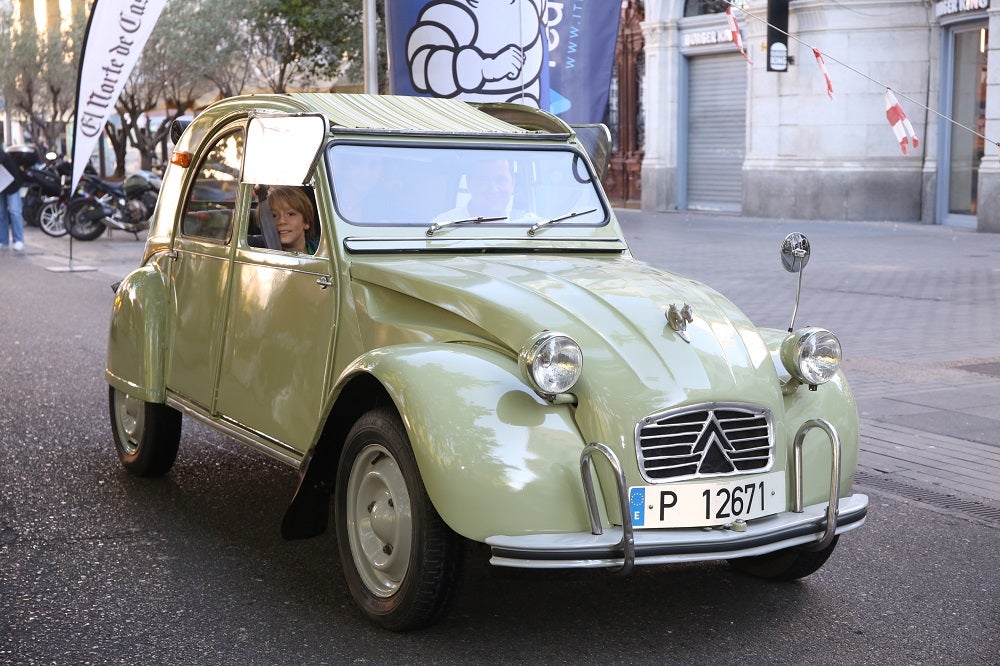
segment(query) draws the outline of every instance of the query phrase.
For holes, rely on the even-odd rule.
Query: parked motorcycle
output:
[[[149,219],[154,211],[162,179],[152,171],[142,170],[128,177],[120,185],[107,182],[93,175],[84,174],[83,179],[87,194],[69,199],[64,217],[67,230],[75,239],[88,241],[98,238],[107,228],[127,231],[135,234],[148,228]]]
[[[38,214],[38,224],[43,231],[50,236],[57,237],[65,235],[68,231],[65,221],[67,206],[71,198],[70,185],[71,173],[62,174],[62,183],[61,190],[58,196],[51,196],[45,197]],[[88,181],[82,179],[76,188],[75,196],[87,196],[90,191]]]
[[[26,225],[41,226],[43,231],[52,236],[59,236],[66,233],[63,226],[45,226],[41,224],[41,212],[48,198],[58,197],[61,193],[63,180],[68,178],[71,172],[71,166],[54,152],[48,152],[42,161],[36,149],[30,146],[18,145],[8,149],[8,153],[19,167],[24,178],[24,189],[22,197],[22,214]]]

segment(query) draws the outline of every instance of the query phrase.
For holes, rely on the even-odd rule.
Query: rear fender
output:
[[[165,351],[168,339],[166,322],[168,305],[167,289],[162,272],[153,265],[148,264],[129,274],[118,286],[113,303],[108,340],[106,379],[110,385],[147,402],[162,403],[165,399]]]

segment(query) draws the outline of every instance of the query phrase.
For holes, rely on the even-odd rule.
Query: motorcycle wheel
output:
[[[39,213],[39,225],[43,232],[52,237],[61,237],[67,233],[67,229],[64,221],[65,211],[65,205],[58,200],[53,200],[45,203],[42,207]]]
[[[75,239],[86,241],[94,240],[103,234],[106,228],[103,222],[103,207],[97,202],[88,198],[81,198],[70,201],[67,205],[65,216],[65,225],[68,232]]]

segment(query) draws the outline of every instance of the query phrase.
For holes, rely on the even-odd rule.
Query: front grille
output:
[[[769,468],[772,462],[772,419],[770,410],[756,406],[730,403],[720,404],[713,403],[674,410],[645,418],[637,427],[636,438],[640,469],[647,481],[654,482],[709,476],[718,476],[763,471]]]

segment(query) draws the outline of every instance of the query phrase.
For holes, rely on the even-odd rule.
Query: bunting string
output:
[[[884,89],[890,94],[895,93],[898,97],[907,101],[954,126],[967,131],[1000,149],[1000,142],[989,138],[979,131],[964,124],[899,91],[871,76],[832,56],[828,53],[822,53],[815,47],[786,31],[769,24],[766,19],[738,6],[734,0],[727,0],[728,4],[727,13],[734,8],[739,10],[747,17],[765,26],[773,28],[793,41],[812,51],[819,62],[825,59],[833,62]],[[828,78],[827,83],[828,95],[832,96],[832,85]],[[916,135],[911,135],[914,140],[914,145],[916,148]],[[821,69],[825,71],[825,65],[821,63]],[[907,130],[903,125],[904,132]],[[899,107],[901,113],[903,108]]]

